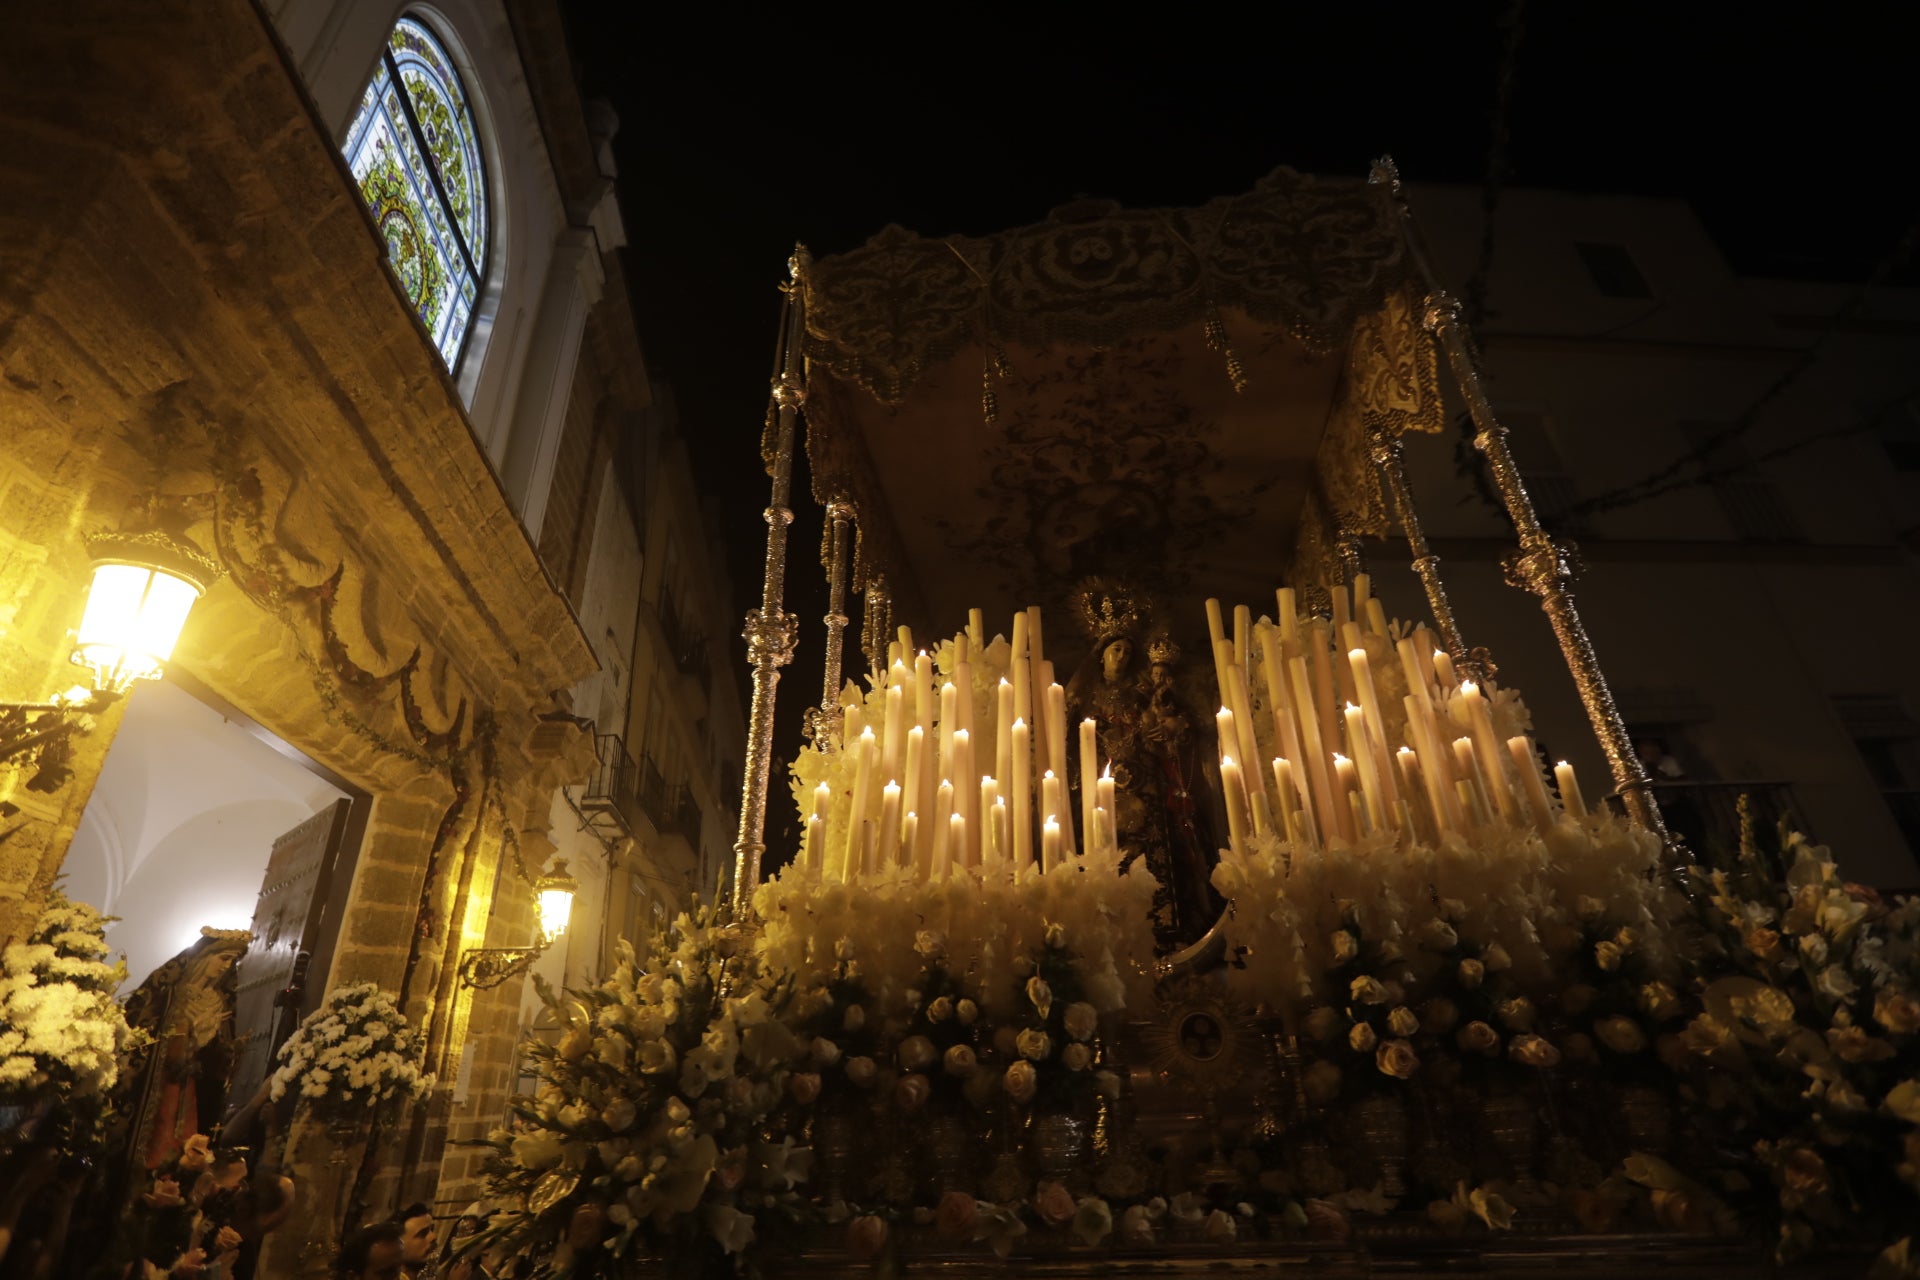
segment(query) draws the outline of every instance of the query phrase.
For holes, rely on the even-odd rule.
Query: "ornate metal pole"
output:
[[[863,588],[864,612],[863,647],[870,671],[876,680],[884,675],[891,630],[891,602],[884,577],[874,576]]]
[[[1403,441],[1394,433],[1377,427],[1370,436],[1371,455],[1384,476],[1390,497],[1396,508],[1412,558],[1412,566],[1422,583],[1434,623],[1448,652],[1457,664],[1473,664],[1476,660],[1467,650],[1454,612],[1439,572],[1439,558],[1431,550],[1420,521],[1404,466]]]
[[[837,726],[837,713],[843,677],[844,632],[849,624],[846,602],[853,507],[843,498],[835,498],[826,505],[828,552],[826,565],[829,589],[829,607],[824,617],[825,631],[822,697],[816,720],[815,744],[825,748]]]
[[[788,527],[794,517],[789,505],[797,418],[805,398],[803,363],[805,274],[810,258],[804,246],[797,246],[789,262],[790,281],[785,285],[780,355],[771,388],[772,424],[762,451],[772,483],[770,503],[763,514],[768,526],[762,604],[748,613],[743,632],[754,677],[737,841],[733,902],[736,918],[747,915],[760,875],[771,764],[775,700],[780,668],[792,660],[797,637],[797,619],[783,609]]]
[[[1611,770],[1613,781],[1633,820],[1675,847],[1652,794],[1650,780],[1633,747],[1569,588],[1573,573],[1566,557],[1542,527],[1509,448],[1506,429],[1498,422],[1482,386],[1469,334],[1461,318],[1459,304],[1441,288],[1418,239],[1409,208],[1392,162],[1384,159],[1375,166],[1369,181],[1388,186],[1397,204],[1406,249],[1429,289],[1423,324],[1441,345],[1476,428],[1475,444],[1486,459],[1518,539],[1519,551],[1506,562],[1508,582],[1533,592],[1541,601]]]

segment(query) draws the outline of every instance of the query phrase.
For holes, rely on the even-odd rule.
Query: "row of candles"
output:
[[[1068,719],[1065,694],[1044,654],[1041,610],[1033,606],[1013,617],[1008,674],[997,685],[991,741],[993,773],[984,772],[986,747],[975,732],[973,656],[985,649],[983,612],[972,609],[967,630],[954,637],[952,669],[936,691],[932,656],[916,649],[906,626],[890,646],[881,723],[868,725],[860,703],[844,707],[838,751],[852,754],[853,774],[846,832],[829,848],[829,816],[834,791],[824,782],[815,787],[802,856],[808,868],[842,882],[900,865],[943,880],[958,866],[1019,870],[1036,864],[1049,871],[1086,846],[1110,850],[1115,842],[1113,778],[1094,773],[1099,756],[1097,723],[1083,719],[1077,731],[1082,796],[1077,824],[1068,793]]]
[[[1299,844],[1340,847],[1383,832],[1432,844],[1496,824],[1549,830],[1557,819],[1529,736],[1498,737],[1487,692],[1459,673],[1425,626],[1393,642],[1382,606],[1363,574],[1331,591],[1332,618],[1300,616],[1293,588],[1277,591],[1277,624],[1237,606],[1230,631],[1218,600],[1206,602],[1220,706],[1216,719],[1222,792],[1233,846],[1272,835]],[[966,631],[954,637],[952,669],[936,689],[932,656],[915,648],[908,628],[890,645],[881,721],[870,725],[860,703],[845,706],[837,750],[852,756],[847,828],[828,847],[832,786],[818,783],[807,820],[803,859],[814,872],[843,881],[900,866],[944,880],[954,867],[1050,870],[1083,849],[1107,852],[1115,847],[1115,785],[1109,770],[1099,770],[1098,723],[1088,718],[1078,724],[1079,815],[1068,793],[1068,718],[1064,691],[1044,656],[1041,611],[1034,606],[1014,616],[1008,669],[993,698],[992,773],[975,722],[973,656],[985,649],[982,613],[973,609]],[[1369,634],[1394,649],[1405,678],[1405,743],[1393,744],[1367,644]],[[1554,768],[1562,814],[1577,820],[1588,812],[1572,767],[1563,761]],[[1242,766],[1261,757],[1255,716],[1270,719],[1272,754],[1266,770]],[[1257,712],[1251,694],[1257,687],[1266,695]]]
[[[1367,575],[1359,574],[1351,587],[1331,588],[1332,619],[1299,617],[1292,588],[1277,591],[1278,623],[1252,620],[1248,606],[1235,608],[1230,635],[1219,601],[1206,602],[1220,704],[1217,721],[1222,787],[1232,844],[1244,848],[1249,837],[1278,836],[1298,844],[1338,847],[1384,832],[1437,845],[1448,835],[1496,825],[1532,826],[1545,834],[1558,819],[1541,776],[1535,745],[1525,734],[1499,738],[1487,693],[1472,680],[1459,678],[1451,659],[1423,626],[1395,642]],[[1403,699],[1406,742],[1393,744],[1367,644],[1370,635],[1394,650],[1409,690]],[[1554,770],[1563,815],[1577,821],[1588,812],[1573,768],[1561,761]],[[1271,723],[1271,770],[1245,769],[1241,762],[1260,759],[1255,716],[1264,713]],[[1265,704],[1256,712],[1253,700],[1256,660]]]

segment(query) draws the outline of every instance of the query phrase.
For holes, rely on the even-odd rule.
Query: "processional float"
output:
[[[1551,624],[1632,824],[1668,840],[1650,789],[1570,592],[1569,559],[1542,526],[1481,381],[1458,303],[1436,281],[1390,160],[1380,162],[1364,184],[1276,172],[1251,192],[1191,210],[1125,210],[1095,204],[1059,212],[1050,222],[982,239],[927,240],[893,227],[862,248],[817,263],[802,248],[791,261],[762,455],[772,483],[762,601],[744,629],[754,681],[733,894],[737,911],[749,912],[761,880],[780,671],[794,656],[800,621],[784,608],[791,477],[803,417],[815,497],[824,507],[828,606],[820,705],[808,717],[812,751],[858,754],[864,701],[844,683],[849,594],[863,601],[859,641],[874,692],[916,656],[900,652],[894,620],[1014,616],[1014,649],[1028,599],[1064,600],[1082,578],[1122,578],[1130,600],[1145,577],[1179,631],[1202,615],[1202,598],[1276,599],[1278,614],[1298,606],[1322,651],[1330,647],[1337,702],[1355,702],[1347,640],[1369,633],[1363,539],[1399,525],[1423,590],[1433,626],[1393,646],[1426,705],[1435,653],[1475,700],[1492,671],[1486,650],[1468,646],[1428,544],[1402,460],[1403,437],[1444,425],[1439,366],[1444,363],[1518,539],[1508,580],[1536,595]],[[1322,706],[1288,739],[1274,707],[1290,703],[1282,656],[1264,683],[1248,661],[1248,619],[1230,641],[1238,661],[1215,662],[1223,715],[1239,717],[1233,740],[1222,741],[1222,791],[1237,771],[1249,800],[1224,806],[1228,822],[1335,840],[1354,831],[1338,776],[1315,788],[1344,741],[1364,835],[1371,792],[1405,788],[1379,707],[1355,703],[1376,724],[1348,738],[1345,717]],[[1477,756],[1453,758],[1454,727],[1415,721],[1403,748],[1446,780],[1403,814],[1409,833],[1447,820],[1462,801],[1455,788],[1472,781],[1478,802],[1502,812],[1538,785],[1537,770],[1525,762],[1504,773],[1505,744],[1486,733],[1461,734]],[[1049,725],[1034,666],[1008,663],[1037,779],[1059,764],[1061,787],[1075,780],[1048,745],[1071,735]],[[974,778],[951,779],[975,846],[990,858],[995,837]],[[1248,753],[1293,743],[1294,796]],[[885,821],[883,780],[869,774],[856,822]],[[960,634],[962,660],[989,642],[980,622]],[[873,745],[897,773],[884,715]],[[1296,616],[1270,625],[1295,645]],[[1215,605],[1210,646],[1227,637]],[[1026,849],[1027,827],[1015,823],[1010,842]]]

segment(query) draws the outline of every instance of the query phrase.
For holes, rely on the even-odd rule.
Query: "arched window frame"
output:
[[[403,135],[393,140],[413,153],[400,159],[401,175],[428,219],[432,243],[424,247],[420,297],[411,296],[412,284],[403,277],[402,283],[450,373],[460,376],[488,294],[496,212],[479,106],[463,76],[451,42],[426,13],[410,10],[399,15],[382,38],[378,61],[349,126],[343,152],[377,224],[383,222],[382,206],[367,182],[379,126]],[[425,43],[433,63],[415,53],[405,64],[419,67],[435,87],[456,100],[445,105],[460,134],[458,151],[471,176],[472,236],[468,236],[442,167],[433,151],[395,50],[396,37],[409,27]],[[429,280],[425,275],[425,253],[456,260],[464,275],[445,291],[445,304],[458,310],[458,341],[449,345],[426,308]]]

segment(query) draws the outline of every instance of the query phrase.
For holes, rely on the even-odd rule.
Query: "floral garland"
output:
[[[319,1008],[307,1017],[282,1046],[277,1056],[281,1064],[270,1077],[270,1096],[276,1101],[291,1093],[313,1113],[327,1120],[357,1119],[391,1110],[405,1099],[425,1096],[433,1087],[434,1075],[421,1072],[414,1034],[391,994],[370,982],[333,988]]]

